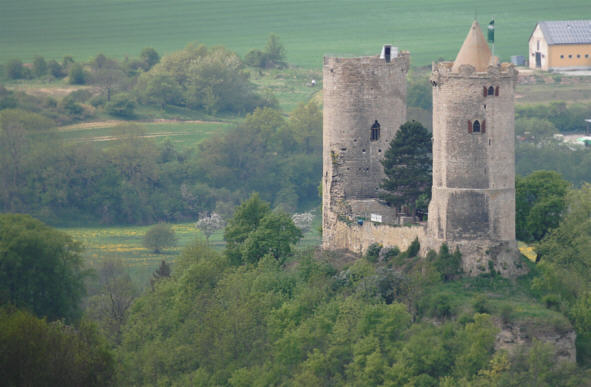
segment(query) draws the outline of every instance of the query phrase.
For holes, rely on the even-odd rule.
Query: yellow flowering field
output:
[[[85,249],[83,254],[89,267],[97,267],[103,260],[112,258],[119,259],[129,267],[131,277],[140,284],[145,284],[149,279],[151,275],[157,268],[162,260],[173,265],[182,249],[196,239],[205,240],[205,236],[194,227],[194,223],[173,224],[172,226],[177,238],[176,246],[164,249],[162,253],[156,254],[143,246],[143,236],[151,226],[108,227],[66,228],[60,229],[69,234],[76,240],[82,243]],[[224,245],[223,238],[223,232],[220,231],[210,237],[210,245],[221,251]]]

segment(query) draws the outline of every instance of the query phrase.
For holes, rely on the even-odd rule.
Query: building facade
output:
[[[537,24],[529,39],[529,68],[536,69],[547,71],[554,70],[587,70],[591,69],[591,20],[576,20],[572,21],[544,21]]]

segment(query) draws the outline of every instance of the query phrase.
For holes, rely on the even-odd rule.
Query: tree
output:
[[[284,47],[280,41],[278,36],[274,34],[270,34],[267,41],[264,51],[267,61],[267,66],[272,65],[279,67],[285,67],[285,62],[284,62],[286,51]]]
[[[397,132],[388,149],[382,162],[386,176],[382,184],[383,191],[380,196],[390,204],[399,207],[405,205],[409,207],[411,215],[415,214],[416,203],[421,195],[427,194],[430,199],[431,194],[432,174],[432,149],[431,134],[419,122],[411,121],[402,125]]]
[[[75,321],[79,316],[79,303],[85,291],[83,281],[85,273],[82,269],[81,246],[65,233],[58,231],[27,215],[4,214],[0,216],[0,301],[30,310],[38,316],[54,320],[65,318],[68,321]]]
[[[167,247],[171,247],[175,245],[177,241],[175,233],[171,226],[168,224],[161,223],[151,227],[145,234],[143,243],[146,248],[152,249],[154,253],[160,253],[163,248]]]
[[[214,212],[207,216],[202,217],[196,222],[195,227],[203,232],[206,237],[207,242],[209,245],[209,240],[210,236],[218,230],[224,227],[225,222],[219,214]]]
[[[156,50],[148,47],[149,48],[144,48],[141,52],[140,57],[145,64],[144,70],[147,71],[149,70],[160,61],[160,57]]]
[[[97,281],[91,287],[95,294],[90,297],[87,302],[86,315],[95,321],[111,342],[118,345],[121,341],[121,331],[123,326],[127,320],[129,310],[138,293],[130,277],[127,269],[121,260],[108,259],[104,261],[97,269]]]
[[[268,203],[260,199],[259,193],[254,193],[248,200],[244,202],[236,209],[232,218],[225,229],[224,234],[224,239],[227,243],[226,248],[226,254],[232,264],[240,264],[242,261],[241,246],[248,237],[250,233],[257,229],[262,219],[271,211]]]
[[[19,59],[15,59],[8,62],[5,66],[5,70],[6,76],[10,79],[20,79],[27,78],[27,70]]]
[[[44,58],[40,56],[35,56],[33,63],[33,72],[36,77],[40,77],[47,74],[47,70],[48,70],[47,64]]]
[[[12,386],[112,386],[115,367],[113,357],[105,341],[91,324],[83,321],[77,328],[69,326],[60,321],[49,323],[24,311],[4,307],[0,311],[0,379],[3,385]]]
[[[266,255],[269,254],[278,261],[282,263],[287,258],[291,252],[291,245],[295,244],[302,236],[302,232],[297,228],[287,213],[279,211],[274,211],[266,215],[262,218],[258,227],[248,235],[241,247],[242,260],[245,262],[256,263]]]
[[[570,185],[559,173],[552,171],[536,171],[525,177],[516,177],[516,233],[518,239],[526,241],[539,241],[551,230],[558,227],[562,214],[566,207],[566,196]]]
[[[74,84],[78,85],[85,84],[86,80],[86,74],[81,64],[77,63],[72,63],[69,70],[68,75],[68,80],[70,84]]]

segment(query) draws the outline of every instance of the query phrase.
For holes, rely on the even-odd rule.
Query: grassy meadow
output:
[[[176,149],[184,150],[188,148],[193,148],[205,139],[213,134],[221,134],[230,128],[233,124],[225,122],[210,122],[188,121],[183,122],[165,121],[159,122],[138,122],[145,130],[145,136],[149,138],[153,138],[158,142],[163,142],[169,139]],[[106,121],[84,123],[60,127],[58,130],[68,143],[94,143],[100,146],[107,146],[113,141],[118,140],[118,130],[117,125],[126,123],[126,121],[110,120]]]
[[[162,260],[174,264],[182,249],[197,240],[205,241],[205,235],[194,227],[194,223],[173,224],[172,226],[177,238],[176,246],[164,249],[159,255],[143,246],[143,236],[151,226],[103,227],[88,227],[66,228],[61,229],[83,245],[84,249],[83,255],[89,267],[97,267],[103,261],[107,259],[120,259],[128,268],[132,279],[141,287],[146,286],[151,275],[158,267]],[[320,245],[320,235],[318,229],[321,221],[320,216],[315,216],[311,229],[307,232],[297,246],[303,249]],[[209,242],[210,246],[221,252],[225,245],[223,238],[223,231],[221,230],[211,236]]]
[[[414,65],[426,65],[440,57],[451,58],[455,56],[475,14],[483,27],[494,15],[496,22],[496,53],[505,59],[512,55],[527,54],[527,41],[537,21],[589,18],[589,4],[587,0],[524,0],[520,1],[456,0],[377,0],[369,2],[350,0],[294,1],[278,0],[158,0],[98,0],[93,2],[76,0],[28,0],[14,1],[2,0],[0,4],[0,64],[15,57],[29,62],[35,55],[58,59],[70,54],[78,60],[86,60],[100,52],[114,57],[137,56],[143,47],[151,46],[161,53],[168,53],[184,47],[188,42],[197,41],[210,45],[223,45],[243,55],[253,48],[262,48],[270,32],[277,33],[287,49],[287,58],[290,63],[309,68],[320,68],[324,54],[353,55],[376,54],[383,43],[392,43],[411,52]]]

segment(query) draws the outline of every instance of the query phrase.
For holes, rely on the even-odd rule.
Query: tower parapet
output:
[[[513,275],[523,271],[519,264],[515,230],[514,91],[518,72],[508,63],[497,64],[496,58],[492,57],[478,23],[474,22],[455,62],[434,63],[431,81],[433,88],[433,176],[432,197],[429,207],[428,234],[430,247],[435,248],[445,242],[452,248],[458,247],[462,253],[464,271],[473,276],[493,269],[505,275]]]

